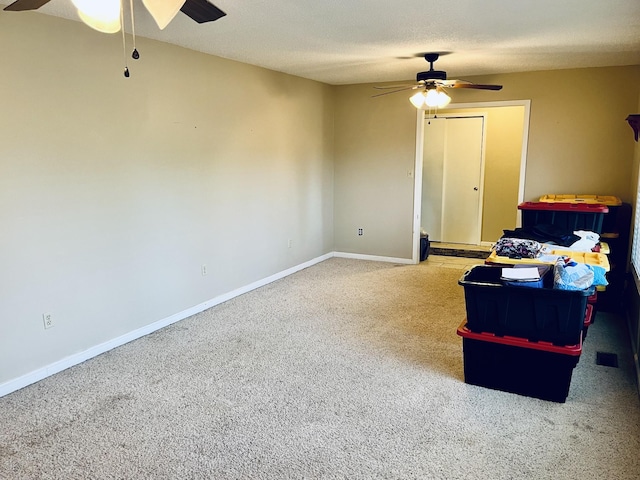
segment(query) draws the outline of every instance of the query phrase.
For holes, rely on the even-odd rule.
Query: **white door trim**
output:
[[[417,265],[420,260],[420,237],[421,217],[423,153],[425,110],[416,109],[416,153],[414,174],[413,239],[413,249],[412,262]],[[513,100],[511,101],[502,101],[469,103],[451,104],[447,106],[447,110],[453,109],[486,108],[513,106],[524,106],[524,112],[523,133],[518,196],[518,203],[524,202],[524,194],[528,145],[528,140],[530,117],[531,100]],[[517,227],[521,226],[521,214],[518,210],[517,217]]]

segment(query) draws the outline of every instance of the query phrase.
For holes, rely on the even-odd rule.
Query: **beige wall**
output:
[[[531,109],[524,200],[533,200],[550,193],[615,195],[628,202],[632,197],[632,186],[629,180],[632,171],[633,147],[628,141],[628,126],[624,120],[637,104],[640,91],[640,66],[632,66],[519,73],[465,78],[478,83],[495,83],[505,85],[502,91],[457,90],[451,94],[455,103],[465,103],[531,99]],[[414,163],[416,112],[407,100],[411,92],[371,98],[376,92],[370,84],[337,87],[336,103],[335,198],[335,245],[337,250],[354,251],[411,258],[411,246],[408,239],[412,237],[413,180],[405,177]],[[376,220],[376,235],[357,237],[354,229],[360,222]]]
[[[337,251],[405,258],[411,258],[412,246],[413,202],[415,147],[416,109],[407,101],[392,95],[375,98],[370,97],[375,93],[370,86],[357,85],[337,87],[335,101],[335,212],[335,246]],[[364,228],[364,236],[357,236],[357,228]]]
[[[0,33],[0,280],[0,384],[251,283],[333,251],[333,87],[139,38],[137,44],[143,58],[130,64],[131,79],[122,76],[122,48],[119,37],[99,34],[79,23],[38,14],[2,14]],[[44,330],[42,316],[47,311],[54,315],[55,327]],[[201,276],[201,264],[207,264],[209,275]]]

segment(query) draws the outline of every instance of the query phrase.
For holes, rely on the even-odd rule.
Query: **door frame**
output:
[[[420,263],[420,238],[421,216],[422,192],[423,157],[424,128],[425,110],[417,109],[416,134],[416,148],[414,172],[414,194],[413,217],[413,246],[412,263],[416,264]],[[454,109],[479,109],[514,106],[520,106],[524,107],[523,132],[518,193],[518,203],[524,202],[524,189],[525,183],[529,128],[530,120],[531,100],[514,100],[512,101],[503,101],[451,104],[447,106],[447,110]],[[521,214],[518,209],[516,225],[521,227]]]

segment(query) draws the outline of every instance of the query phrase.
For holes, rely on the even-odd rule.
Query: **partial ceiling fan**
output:
[[[423,56],[430,65],[430,70],[417,73],[415,84],[401,84],[373,87],[377,89],[392,90],[372,96],[376,97],[391,94],[408,90],[420,90],[410,98],[411,103],[417,108],[421,109],[434,108],[441,108],[445,106],[450,102],[451,98],[446,94],[445,89],[454,88],[461,88],[491,90],[497,91],[502,89],[502,85],[480,84],[475,84],[467,81],[454,79],[448,80],[446,72],[434,69],[434,62],[438,60],[440,54],[436,53],[427,53]]]
[[[176,15],[179,10],[198,23],[213,22],[227,14],[206,0],[142,0],[145,6],[158,25],[159,29],[164,29]],[[99,1],[95,0],[71,0],[78,9],[82,19],[82,12],[86,12],[85,15],[107,12],[113,9],[109,4],[114,5],[118,8],[118,19],[120,15],[120,0]],[[17,0],[4,8],[5,11],[19,11],[36,10],[52,0]],[[116,33],[119,29],[105,33]]]
[[[137,60],[140,56],[135,45],[135,26],[133,0],[71,0],[77,11],[79,17],[87,26],[104,33],[114,33],[122,31],[123,49],[127,50],[124,30],[125,13],[125,5],[129,3],[130,18],[133,41],[133,49],[131,57]],[[225,16],[225,12],[206,0],[142,0],[142,2],[161,30],[165,28],[173,19],[180,10],[192,19],[200,24],[217,20]],[[49,2],[51,0],[17,0],[4,8],[5,11],[21,11],[36,10]],[[130,76],[125,54],[125,61],[124,76],[128,78]]]

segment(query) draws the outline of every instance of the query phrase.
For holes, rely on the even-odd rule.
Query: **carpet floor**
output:
[[[464,380],[462,342],[455,332],[465,315],[463,289],[457,284],[463,266],[403,265],[333,258],[208,310],[1,398],[0,403],[0,478],[7,479],[303,479],[640,479],[640,405],[626,327],[622,318],[601,312],[589,332],[565,403],[556,403],[466,384]],[[618,355],[618,368],[595,364],[598,350]]]

